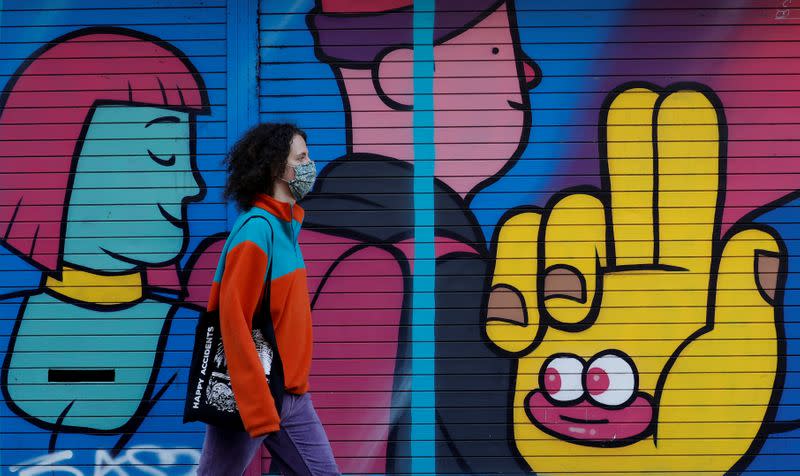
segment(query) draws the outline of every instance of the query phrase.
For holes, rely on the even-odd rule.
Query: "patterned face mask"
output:
[[[317,176],[317,172],[315,162],[309,161],[295,167],[295,178],[287,182],[290,190],[296,200],[301,200],[312,188],[315,182]]]

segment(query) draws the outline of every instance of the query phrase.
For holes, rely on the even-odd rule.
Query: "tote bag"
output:
[[[221,333],[219,310],[202,312],[196,330],[184,410],[184,423],[197,421],[234,430],[245,431],[235,400],[227,367]],[[252,319],[252,333],[254,342],[279,414],[284,392],[284,375],[270,312],[270,293],[273,256],[270,255],[264,299],[261,308]],[[244,221],[237,230],[251,219],[263,219],[269,223],[265,217],[253,216]],[[270,224],[273,241],[275,235]]]

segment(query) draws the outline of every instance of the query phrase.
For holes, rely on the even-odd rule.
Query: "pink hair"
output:
[[[0,241],[37,265],[49,270],[57,269],[61,254],[62,228],[71,173],[81,149],[81,142],[87,120],[96,104],[101,101],[162,106],[204,113],[209,104],[200,76],[181,52],[159,40],[134,31],[118,28],[93,28],[80,30],[54,40],[36,52],[19,69],[0,99]]]

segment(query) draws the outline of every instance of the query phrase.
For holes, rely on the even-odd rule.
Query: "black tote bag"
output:
[[[204,311],[199,318],[196,330],[184,409],[184,423],[198,421],[229,429],[245,431],[234,397],[225,357],[221,333],[219,310]],[[253,338],[278,412],[280,414],[284,390],[284,375],[270,312],[270,294],[274,246],[272,256],[269,257],[265,295],[260,312],[253,316],[252,327]],[[265,217],[254,216],[247,219],[239,228],[252,219]],[[274,241],[274,230],[271,235]]]

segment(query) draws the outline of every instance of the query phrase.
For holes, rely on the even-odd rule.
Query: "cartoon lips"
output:
[[[540,390],[534,390],[526,397],[525,408],[530,420],[543,431],[558,438],[578,444],[590,446],[626,446],[649,436],[653,429],[654,406],[652,397],[644,392],[637,392],[638,374],[631,358],[618,350],[608,350],[598,354],[587,363],[574,354],[556,354],[547,359],[542,366],[539,375]]]

